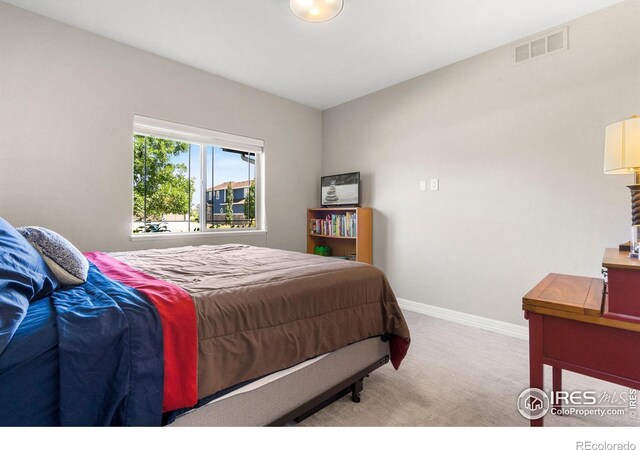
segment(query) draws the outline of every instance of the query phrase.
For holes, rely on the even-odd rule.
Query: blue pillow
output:
[[[0,355],[3,352],[26,314],[30,301],[45,297],[51,293],[58,286],[58,282],[50,271],[42,258],[23,236],[4,219],[0,218]]]

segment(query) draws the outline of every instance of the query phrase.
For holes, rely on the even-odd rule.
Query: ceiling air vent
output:
[[[527,43],[515,47],[514,58],[514,62],[517,63],[523,62],[530,59],[530,45],[531,44]]]
[[[554,30],[543,35],[536,36],[535,38],[515,44],[512,48],[512,61],[515,65],[530,61],[549,54],[568,49],[568,26],[563,28]]]

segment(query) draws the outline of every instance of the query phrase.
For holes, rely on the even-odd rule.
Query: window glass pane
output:
[[[190,144],[174,141],[166,141],[169,151],[166,167],[158,185],[157,193],[153,196],[147,195],[147,202],[154,205],[153,209],[147,211],[147,217],[160,222],[162,227],[171,232],[185,232],[189,231],[190,198],[189,194],[192,189],[193,180],[190,180],[189,164]]]
[[[145,201],[145,180],[146,176],[145,141],[145,136],[134,135],[133,144],[134,161],[133,174],[133,232],[136,233],[144,231],[146,206]]]
[[[199,145],[191,144],[190,149],[190,163],[189,167],[191,184],[190,182],[190,200],[189,223],[189,231],[200,231],[200,215],[201,193],[201,174],[200,147]]]
[[[217,147],[207,148],[207,168],[212,174],[208,183],[208,187],[212,192],[212,217],[208,219],[208,227],[213,228],[255,228],[255,155],[251,153]]]
[[[245,199],[245,219],[247,219],[247,226],[252,227],[256,227],[256,200],[255,177],[256,154],[249,153],[247,154],[248,162],[247,160],[248,168],[248,180],[247,195]]]
[[[206,146],[205,151],[206,160],[207,198],[206,223],[208,229],[218,228],[220,224],[218,220],[218,212],[220,205],[220,200],[219,193],[213,189],[216,181],[214,175],[213,146]]]
[[[194,190],[195,181],[190,178],[189,168],[190,162],[190,147],[189,143],[151,137],[134,136],[134,232],[180,232],[189,231],[190,201],[190,192]]]

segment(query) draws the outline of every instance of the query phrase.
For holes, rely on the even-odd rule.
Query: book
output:
[[[345,214],[329,214],[323,219],[310,219],[310,234],[315,235],[335,237],[357,237],[357,214],[355,213],[348,212]]]

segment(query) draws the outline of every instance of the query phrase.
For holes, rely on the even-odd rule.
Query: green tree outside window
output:
[[[146,212],[146,220],[162,220],[166,214],[179,214],[186,215],[191,208],[191,203],[195,190],[195,179],[188,179],[188,169],[186,164],[172,162],[171,157],[189,152],[189,144],[165,139],[135,135],[134,140],[134,172],[133,183],[134,198],[133,215],[144,220]]]

